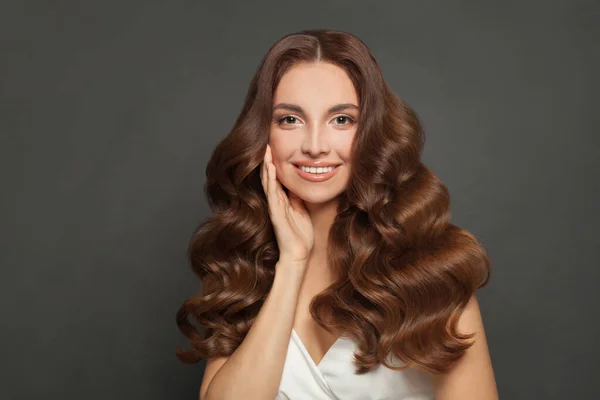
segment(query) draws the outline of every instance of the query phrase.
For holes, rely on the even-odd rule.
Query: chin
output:
[[[312,190],[309,188],[294,188],[287,188],[291,191],[304,201],[305,203],[316,204],[322,204],[330,202],[336,200],[343,191],[344,190],[334,190],[330,187],[325,187],[320,190]]]
[[[295,194],[306,203],[317,204],[327,203],[336,200],[344,191],[348,177],[344,174],[339,174],[327,181],[318,183],[306,181],[298,177],[296,173],[292,171],[290,175],[287,170],[286,173],[281,175],[280,181],[285,189]]]

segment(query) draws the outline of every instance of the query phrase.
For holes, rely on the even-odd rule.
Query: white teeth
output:
[[[305,172],[308,172],[314,174],[319,174],[331,172],[335,167],[308,167],[300,166],[300,169]]]

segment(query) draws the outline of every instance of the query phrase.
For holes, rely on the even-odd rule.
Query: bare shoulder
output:
[[[471,399],[484,400],[497,400],[498,396],[496,384],[484,328],[483,321],[477,297],[473,294],[461,315],[457,327],[460,333],[476,334],[472,339],[473,344],[447,374],[432,375],[437,400],[452,400],[456,399],[467,400]]]
[[[228,359],[230,357],[213,357],[207,359],[204,372],[199,394],[199,399],[202,400],[205,398],[208,387],[210,383],[216,374]]]

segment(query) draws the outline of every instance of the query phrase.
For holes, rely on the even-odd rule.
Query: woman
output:
[[[287,35],[272,46],[252,80],[243,109],[231,133],[218,144],[207,166],[206,192],[214,214],[200,226],[190,243],[189,255],[192,266],[202,282],[202,292],[186,301],[177,314],[178,327],[189,339],[192,350],[177,352],[181,361],[193,363],[208,358],[200,391],[200,399],[434,399],[497,399],[497,391],[475,290],[484,286],[490,278],[490,265],[484,249],[474,236],[450,223],[449,192],[440,180],[420,162],[425,137],[415,112],[389,90],[370,51],[358,38],[341,31],[312,30]],[[191,314],[205,330],[202,336],[188,319]]]

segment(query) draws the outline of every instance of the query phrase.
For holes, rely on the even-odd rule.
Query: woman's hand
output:
[[[289,190],[289,199],[277,177],[270,146],[268,144],[260,173],[262,185],[265,192],[269,206],[269,213],[274,229],[280,253],[280,260],[285,260],[291,262],[306,262],[314,243],[314,235],[312,222],[302,200]]]

